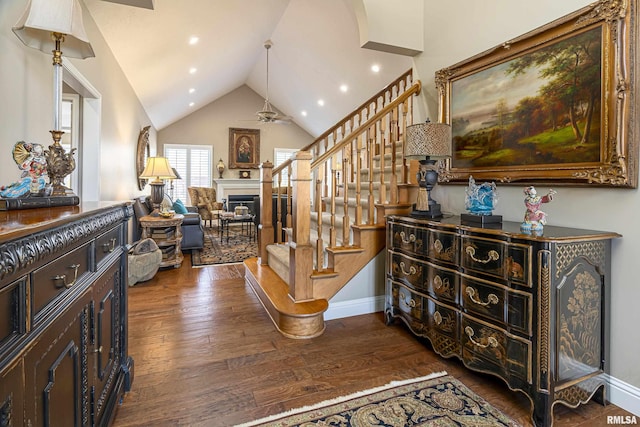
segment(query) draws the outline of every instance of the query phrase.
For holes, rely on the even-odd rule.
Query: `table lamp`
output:
[[[160,206],[164,197],[164,179],[176,179],[177,177],[174,173],[168,161],[165,157],[149,157],[142,173],[138,178],[153,180],[148,183],[151,185],[151,199],[154,209],[151,215],[156,216],[158,215]]]
[[[419,185],[417,201],[410,216],[415,218],[436,219],[442,217],[441,207],[431,196],[431,191],[438,182],[438,173],[435,165],[436,160],[443,159],[451,156],[451,126],[441,123],[428,122],[407,126],[406,131],[404,158],[419,160],[420,168],[416,176]]]
[[[64,56],[83,59],[95,56],[85,31],[82,18],[82,8],[78,0],[30,0],[25,12],[18,22],[12,29],[18,38],[26,45],[46,53],[53,53],[54,88],[54,104],[53,125],[54,129],[50,131],[54,142],[45,153],[47,161],[47,173],[52,182],[52,196],[70,195],[74,193],[63,184],[64,178],[75,170],[76,164],[73,156],[75,148],[66,153],[60,143],[63,133],[60,127],[62,103],[62,45],[64,44]]]

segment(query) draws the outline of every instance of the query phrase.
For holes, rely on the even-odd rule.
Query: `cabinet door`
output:
[[[0,426],[21,426],[25,424],[23,419],[24,391],[24,384],[22,375],[23,369],[23,364],[20,360],[18,363],[0,375]]]
[[[109,400],[121,365],[121,351],[122,345],[119,334],[121,322],[120,312],[121,302],[120,290],[122,285],[122,277],[118,262],[116,262],[95,282],[91,309],[93,316],[91,336],[91,342],[94,353],[89,359],[89,373],[93,377],[92,402],[93,425],[100,425],[105,410],[110,404]]]
[[[88,354],[88,333],[90,325],[90,309],[91,293],[86,289],[73,304],[47,326],[46,330],[36,339],[36,343],[25,356],[25,421],[27,425],[38,426],[59,426],[64,427],[89,425],[89,401],[87,364]],[[57,312],[50,315],[55,318]]]

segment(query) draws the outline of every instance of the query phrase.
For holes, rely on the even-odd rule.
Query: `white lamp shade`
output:
[[[78,0],[30,0],[25,12],[12,30],[25,45],[39,50],[43,52],[49,53],[55,49],[55,40],[51,37],[52,32],[65,34],[62,50],[64,56],[82,59],[95,56],[83,26],[82,8]]]
[[[440,159],[450,157],[452,152],[451,141],[451,127],[443,123],[437,123],[425,122],[406,127],[405,150],[404,157],[411,158],[423,158],[426,156],[436,159]]]
[[[151,157],[147,159],[147,162],[143,171],[139,178],[146,179],[155,179],[159,180],[168,179],[175,179],[177,178],[172,169],[169,163],[167,158],[161,157]]]

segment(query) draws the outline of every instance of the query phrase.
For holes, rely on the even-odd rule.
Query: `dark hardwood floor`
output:
[[[429,345],[416,339],[401,322],[386,327],[381,313],[351,317],[326,322],[326,331],[322,336],[311,340],[291,340],[278,333],[253,293],[244,283],[242,264],[191,269],[190,257],[187,253],[181,268],[160,271],[153,280],[129,287],[129,352],[135,362],[133,386],[118,409],[114,426],[228,426],[399,380],[445,371],[457,378],[485,399],[524,426],[531,425],[529,400],[522,393],[512,392],[500,379],[471,372],[455,359],[443,359],[430,350]],[[554,426],[607,426],[607,415],[630,415],[614,405],[603,406],[593,402],[575,409],[556,406]]]

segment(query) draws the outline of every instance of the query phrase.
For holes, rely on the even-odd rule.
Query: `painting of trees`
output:
[[[559,164],[600,161],[600,126],[602,86],[602,29],[597,27],[547,45],[513,59],[454,81],[451,87],[452,95],[451,112],[454,153],[452,162],[455,167],[473,167],[490,165],[513,166],[536,164]]]

